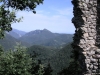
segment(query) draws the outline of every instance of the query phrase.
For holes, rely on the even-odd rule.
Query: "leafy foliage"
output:
[[[19,45],[18,47],[17,45],[13,52],[12,50],[4,52],[5,51],[1,48],[3,47],[0,47],[0,75],[43,75],[44,73],[44,68],[42,64],[41,64],[33,58],[31,58],[29,54],[26,53],[26,48],[22,47]]]
[[[41,3],[43,3],[43,0],[19,0],[21,1],[17,0],[16,1],[14,0],[4,0],[4,2],[6,7],[10,7],[15,9],[18,10],[16,9],[22,10],[33,11],[34,14],[35,12],[35,10],[33,9],[37,8],[35,7]],[[2,0],[2,1],[3,1],[3,0]]]
[[[5,52],[4,51],[0,57],[2,60],[0,60],[0,75],[30,75],[32,74],[28,71],[31,69],[31,65],[32,61],[29,55],[25,53],[25,48],[23,48],[19,46],[20,47],[16,47],[15,50],[15,51],[10,50],[10,51]]]

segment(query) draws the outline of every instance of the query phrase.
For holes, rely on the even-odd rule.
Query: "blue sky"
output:
[[[43,29],[47,29],[51,31],[51,32],[62,33],[73,33],[75,32],[75,28],[73,24],[72,25],[71,20],[73,16],[73,5],[71,4],[71,0],[44,0],[43,4],[42,4],[36,7],[38,8],[34,9],[36,10],[36,14],[34,14],[31,12],[21,11],[17,12],[17,16],[19,17],[23,16],[24,17],[22,21],[23,22],[12,24],[12,26],[13,28],[28,32],[31,31],[39,29],[41,30]]]

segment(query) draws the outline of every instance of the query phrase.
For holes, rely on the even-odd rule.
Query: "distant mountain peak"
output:
[[[42,32],[49,33],[53,33],[47,29],[43,29]]]
[[[52,33],[52,32],[46,29],[41,30],[37,29],[38,30],[31,31],[28,33],[33,35],[37,34],[41,34],[42,32],[42,34],[49,33],[47,34],[51,33]]]
[[[48,31],[50,31],[44,28],[43,30]]]
[[[41,30],[42,29],[33,30],[36,31],[49,31],[49,30],[45,28]]]

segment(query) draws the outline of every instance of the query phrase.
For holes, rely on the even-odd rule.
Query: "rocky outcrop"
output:
[[[76,29],[75,32],[73,39],[74,41],[72,45],[72,46],[74,50],[75,51],[79,54],[78,55],[76,58],[77,62],[78,60],[80,64],[80,66],[82,70],[83,71],[81,75],[92,75],[92,73],[96,73],[98,62],[97,64],[98,60],[96,59],[100,58],[99,48],[100,44],[100,18],[99,20],[100,15],[97,13],[100,13],[99,11],[100,7],[99,8],[100,4],[99,6],[100,2],[100,0],[73,0],[72,3],[74,5],[73,9],[74,17],[72,18],[72,22],[74,25]]]

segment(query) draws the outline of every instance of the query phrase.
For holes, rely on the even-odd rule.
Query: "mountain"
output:
[[[59,48],[61,48],[65,45],[73,41],[72,40],[73,35],[71,34],[58,34],[58,36],[56,36],[53,38],[48,40],[44,43],[41,44],[41,45],[54,47]]]
[[[37,55],[38,53],[37,58],[37,59],[42,60],[43,63],[44,61],[43,65],[44,64],[46,60],[47,62],[50,58],[52,56],[57,52],[60,50],[58,49],[49,47],[38,45],[34,45],[28,48],[26,49],[28,49],[28,53],[32,55],[34,55],[34,51]]]
[[[45,29],[43,30],[38,30],[32,31],[26,34],[20,38],[19,39],[23,41],[27,42],[31,44],[40,44],[41,42],[45,42],[44,41],[54,37],[55,35],[49,31]]]
[[[58,49],[50,47],[42,46],[38,45],[34,45],[28,48],[28,53],[32,55],[34,55],[34,53],[37,54],[36,60],[37,59],[38,59],[42,61],[42,65],[43,63],[45,67],[49,62],[51,66],[51,67],[53,70],[53,71],[52,75],[57,75],[57,73],[61,71],[63,69],[67,67],[68,67],[69,63],[71,59],[70,60],[70,56],[72,52],[71,51],[73,50],[71,46],[71,43],[70,43],[66,45],[61,49]]]
[[[17,39],[21,37],[26,34],[26,32],[19,30],[15,29],[11,29],[13,30],[8,33],[9,34],[15,38]]]
[[[71,59],[70,60],[70,56],[72,52],[71,51],[73,50],[70,43],[57,52],[51,57],[49,62],[53,70],[53,75],[57,75],[58,72],[67,67],[68,67],[69,63]]]
[[[19,40],[13,37],[7,33],[5,33],[6,35],[4,39],[0,39],[0,44],[2,45],[5,50],[11,49],[15,48],[13,47],[17,45],[16,43],[18,43],[16,42],[21,43],[22,47],[23,46],[29,47],[31,45],[25,42],[22,42]]]
[[[46,46],[59,47],[61,45],[63,45],[67,43],[72,42],[72,39],[73,35],[71,34],[63,34],[53,33],[46,29],[42,29],[44,30],[38,30],[32,31],[28,33],[26,33],[26,34],[19,38],[19,40],[30,43],[32,45],[42,45]]]

